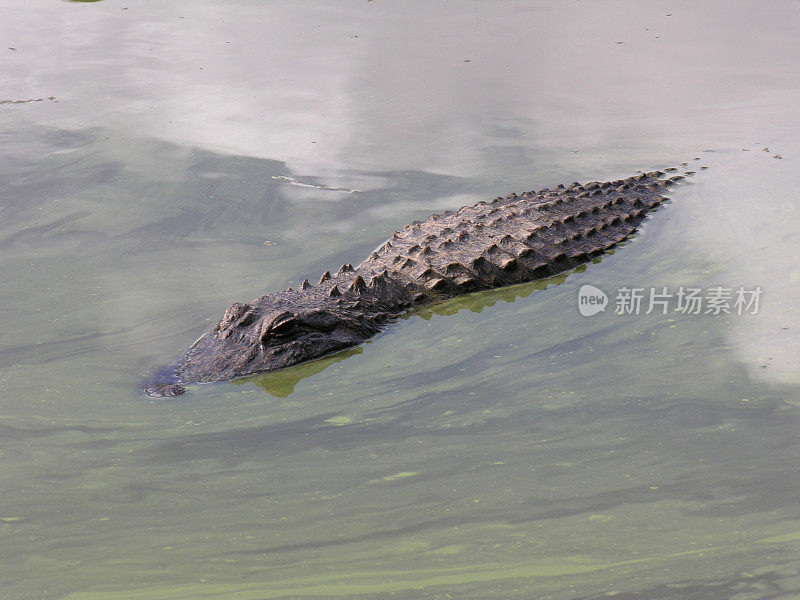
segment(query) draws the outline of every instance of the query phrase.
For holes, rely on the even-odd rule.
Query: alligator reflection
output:
[[[544,290],[549,286],[562,284],[571,273],[580,273],[586,270],[585,264],[563,273],[535,281],[457,297],[437,305],[425,305],[403,317],[418,316],[428,320],[434,315],[445,316],[455,314],[462,310],[468,310],[475,313],[479,313],[485,308],[493,306],[499,301],[510,303],[518,299],[527,297],[535,291]],[[592,262],[599,262],[599,257]]]
[[[478,313],[500,301],[511,303],[520,298],[524,298],[538,290],[544,290],[549,286],[562,284],[571,274],[584,272],[588,265],[584,264],[564,273],[535,281],[457,297],[440,304],[423,306],[400,317],[406,319],[418,316],[429,321],[433,315],[445,316],[455,314],[462,310]],[[254,384],[273,396],[279,398],[285,398],[292,394],[296,385],[304,378],[320,373],[331,365],[363,352],[363,345],[338,352],[326,357],[304,363],[278,371],[258,374],[241,378],[231,381],[234,385]],[[602,257],[597,257],[590,262],[599,263]]]
[[[363,346],[352,347],[325,357],[296,365],[282,370],[257,374],[233,380],[229,382],[238,385],[253,383],[275,397],[284,398],[292,394],[297,383],[303,379],[319,373],[331,365],[363,352]]]

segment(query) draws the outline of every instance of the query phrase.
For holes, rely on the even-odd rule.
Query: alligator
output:
[[[633,234],[649,213],[665,201],[665,191],[684,177],[671,168],[608,182],[579,183],[506,196],[435,215],[423,222],[417,221],[396,232],[356,267],[345,264],[334,274],[325,270],[316,286],[306,280],[297,288],[266,295],[246,303],[234,303],[226,310],[221,320],[191,346],[181,361],[163,377],[168,380],[145,387],[150,396],[174,396],[186,392],[186,384],[223,381],[260,372],[278,370],[359,345],[383,330],[386,325],[415,306],[439,302],[458,295],[550,277],[607,252]]]

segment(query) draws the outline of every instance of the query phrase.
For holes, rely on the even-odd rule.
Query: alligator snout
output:
[[[163,383],[146,386],[143,391],[150,397],[172,397],[180,395],[186,392],[187,388],[181,385],[172,383]]]

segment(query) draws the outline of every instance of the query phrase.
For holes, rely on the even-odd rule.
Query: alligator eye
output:
[[[294,317],[290,317],[272,325],[269,331],[269,334],[277,337],[286,337],[296,332],[298,328],[298,322]]]

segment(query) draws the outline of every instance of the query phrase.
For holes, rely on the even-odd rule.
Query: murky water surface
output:
[[[796,2],[304,2],[59,2],[2,0],[0,116],[0,581],[4,597],[25,599],[506,598],[791,598],[800,593],[800,271],[796,262],[800,244],[800,11]],[[685,161],[697,172],[632,240],[602,261],[565,277],[466,297],[406,317],[363,348],[286,371],[227,384],[194,386],[181,398],[154,401],[141,394],[141,384],[217,320],[227,306],[361,259],[397,227],[439,211],[502,194],[572,182],[616,178]],[[614,314],[617,292],[623,288],[762,288],[756,315],[666,313]],[[578,289],[590,283],[611,296],[607,310],[588,318],[578,313]]]

